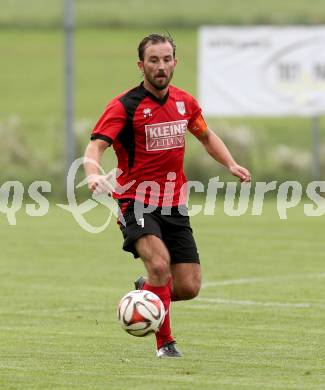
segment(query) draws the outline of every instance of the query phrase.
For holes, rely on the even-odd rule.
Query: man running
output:
[[[200,260],[187,213],[186,202],[186,179],[183,168],[185,137],[187,131],[191,132],[202,144],[207,153],[243,182],[251,181],[249,171],[237,164],[220,138],[207,126],[197,101],[188,93],[170,84],[177,61],[175,57],[176,47],[171,37],[152,33],[141,41],[138,48],[139,61],[138,66],[143,75],[144,79],[140,85],[115,97],[108,105],[93,130],[91,140],[86,149],[85,156],[97,163],[84,162],[90,191],[99,193],[109,185],[105,176],[99,174],[98,168],[103,154],[107,147],[112,145],[118,160],[118,167],[122,173],[117,178],[118,184],[112,195],[118,202],[125,223],[120,222],[120,228],[124,237],[123,249],[142,259],[147,272],[147,277],[141,277],[135,283],[136,288],[148,290],[159,296],[163,303],[166,311],[164,323],[156,334],[157,348],[157,356],[162,358],[182,357],[171,332],[169,308],[171,301],[192,299],[199,293],[201,282]]]

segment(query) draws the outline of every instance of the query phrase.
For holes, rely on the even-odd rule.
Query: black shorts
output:
[[[133,254],[135,258],[140,257],[135,248],[135,242],[141,237],[148,234],[155,235],[163,241],[169,252],[171,260],[171,264],[182,263],[200,263],[196,244],[193,235],[186,207],[182,206],[181,213],[177,207],[170,207],[170,215],[164,215],[164,211],[160,206],[149,213],[143,213],[143,220],[137,221],[134,210],[135,200],[123,200],[118,202],[125,221],[125,226],[119,223],[124,238],[123,249]]]

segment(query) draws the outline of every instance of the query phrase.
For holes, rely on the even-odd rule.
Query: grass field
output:
[[[106,231],[97,235],[88,234],[78,226],[72,216],[52,203],[48,215],[41,218],[27,216],[24,209],[17,214],[17,226],[8,226],[5,215],[0,212],[0,390],[90,389],[95,390],[264,390],[325,390],[325,264],[324,217],[305,217],[301,206],[288,211],[289,220],[279,220],[274,202],[268,201],[262,216],[227,217],[218,202],[216,216],[193,216],[192,224],[199,247],[203,273],[203,286],[199,297],[192,301],[174,303],[172,310],[174,335],[185,357],[174,362],[155,359],[154,338],[136,339],[121,330],[116,319],[116,307],[120,297],[133,288],[133,280],[143,273],[143,266],[121,250],[121,235],[113,221]],[[176,41],[179,60],[173,83],[195,95],[197,88],[197,27],[201,24],[321,24],[325,21],[323,0],[272,0],[200,0],[167,0],[163,3],[141,0],[110,1],[98,0],[76,0],[75,65],[75,117],[79,157],[89,139],[89,132],[108,101],[116,94],[141,82],[136,66],[136,47],[143,36],[154,31],[163,32],[168,29]],[[0,0],[0,87],[0,187],[4,180],[51,180],[53,196],[62,195],[62,183],[64,139],[64,81],[62,17],[62,1],[29,0]],[[207,118],[211,127],[222,134],[238,161],[251,169],[254,180],[309,180],[309,168],[298,169],[309,158],[311,120],[304,118],[255,119],[251,118]],[[225,172],[205,160],[197,140],[188,140],[187,176],[202,180],[201,173],[225,178]],[[246,127],[251,144],[247,150],[235,141],[242,134],[236,130]],[[97,207],[88,218],[99,225],[105,221],[105,209]],[[320,122],[322,140],[323,178],[325,169],[325,116]],[[280,145],[289,147],[290,152],[281,166],[276,150]],[[105,169],[113,168],[115,159],[108,152],[104,162]],[[287,161],[297,160],[299,164],[293,167]]]
[[[176,389],[264,390],[283,389],[319,390],[325,388],[325,311],[324,218],[306,218],[301,207],[290,210],[288,220],[278,220],[275,203],[266,203],[262,217],[226,217],[220,204],[214,217],[193,216],[192,223],[200,250],[203,272],[203,287],[199,297],[194,301],[174,303],[172,311],[174,334],[185,357],[176,361],[160,361],[154,357],[154,338],[136,339],[123,332],[116,321],[116,305],[122,295],[133,288],[132,281],[143,272],[142,265],[120,250],[121,238],[117,227],[113,221],[106,231],[96,236],[83,231],[69,214],[52,204],[48,215],[42,218],[28,217],[23,210],[17,214],[17,226],[8,226],[3,214],[0,220],[1,247],[0,344],[0,388],[4,390],[17,389],[110,389]],[[104,210],[98,208],[93,212],[92,221],[99,224],[105,219]]]
[[[78,26],[149,26],[173,27],[178,26],[193,27],[203,23],[210,24],[259,24],[263,23],[288,24],[301,23],[315,24],[324,22],[323,4],[322,0],[313,0],[311,4],[306,0],[289,0],[285,2],[278,0],[269,1],[263,0],[247,0],[243,2],[239,0],[203,0],[199,3],[193,0],[165,0],[164,5],[148,0],[124,0],[123,4],[117,0],[94,0],[90,2],[86,0],[74,0]],[[45,2],[41,0],[29,0],[29,7],[25,9],[23,0],[1,0],[0,26],[26,26],[55,27],[60,26],[63,12],[63,2],[59,1]]]

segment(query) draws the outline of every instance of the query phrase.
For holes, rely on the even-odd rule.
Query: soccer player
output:
[[[99,193],[109,187],[107,176],[99,174],[98,165],[105,150],[112,145],[118,160],[118,167],[122,172],[117,178],[117,185],[112,194],[118,201],[124,223],[119,222],[124,238],[123,249],[142,259],[147,272],[147,277],[140,277],[135,283],[135,288],[148,290],[159,296],[163,303],[166,311],[165,320],[156,335],[158,357],[178,357],[182,356],[172,335],[170,323],[170,301],[193,299],[199,293],[201,281],[200,260],[187,213],[186,204],[186,179],[183,168],[185,137],[187,130],[201,142],[205,150],[217,161],[229,169],[231,173],[243,182],[251,181],[249,171],[237,164],[220,138],[207,126],[197,101],[188,93],[170,84],[177,61],[175,57],[176,47],[171,37],[152,33],[141,41],[138,48],[138,66],[143,75],[144,80],[140,85],[117,96],[109,103],[92,132],[91,140],[86,149],[85,156],[98,164],[93,164],[86,159],[85,168],[90,191]]]

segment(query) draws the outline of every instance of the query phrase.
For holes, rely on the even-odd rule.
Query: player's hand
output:
[[[106,175],[93,174],[87,177],[89,190],[95,195],[99,195],[105,193],[111,195],[114,190],[114,187],[112,182],[112,178],[110,174]]]
[[[239,178],[241,182],[250,182],[251,180],[251,175],[249,171],[245,168],[237,164],[235,164],[231,166],[230,165],[229,169],[232,174],[233,175]]]

